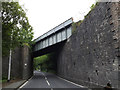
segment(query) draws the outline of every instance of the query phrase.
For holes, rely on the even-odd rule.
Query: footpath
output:
[[[17,89],[27,81],[25,80],[18,80],[20,81],[13,82],[7,85],[4,85],[3,83],[2,87],[3,85],[2,90],[16,90]]]

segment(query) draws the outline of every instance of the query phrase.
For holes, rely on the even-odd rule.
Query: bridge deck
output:
[[[45,48],[55,44],[63,41],[69,38],[72,34],[72,26],[73,20],[71,17],[70,19],[64,22],[51,30],[41,36],[36,39],[35,40],[34,51],[37,51]]]

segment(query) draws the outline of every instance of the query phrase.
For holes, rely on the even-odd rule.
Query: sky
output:
[[[30,25],[33,27],[34,36],[34,40],[35,39],[45,33],[53,28],[58,25],[72,17],[73,17],[73,21],[76,22],[83,19],[84,17],[90,10],[91,5],[95,3],[95,0],[21,0],[19,1],[20,5],[21,5],[26,9],[26,13],[29,20]]]

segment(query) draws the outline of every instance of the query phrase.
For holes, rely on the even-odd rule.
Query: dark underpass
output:
[[[57,72],[57,59],[56,55],[57,57],[56,53],[50,53],[40,56],[34,58],[33,61],[34,70],[38,70],[39,71],[52,73],[56,74]]]

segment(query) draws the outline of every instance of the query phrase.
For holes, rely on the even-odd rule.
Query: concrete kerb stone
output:
[[[23,87],[23,86],[27,84],[27,82],[31,80],[33,77],[33,76],[27,80],[18,87],[17,90],[18,90]]]

